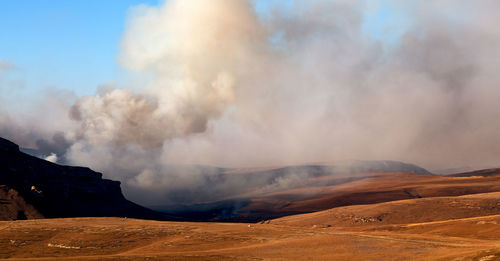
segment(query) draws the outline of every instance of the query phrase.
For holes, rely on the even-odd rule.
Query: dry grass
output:
[[[480,206],[484,200],[500,200],[500,192],[480,195],[452,198],[435,198],[436,202],[447,200],[457,202],[456,211],[447,210],[448,214],[438,217],[438,221],[418,222],[419,217],[407,223],[402,222],[406,218],[397,219],[398,213],[408,205],[418,206],[423,213],[436,214],[426,207],[434,207],[428,199],[416,199],[371,205],[347,207],[315,213],[288,217],[273,221],[269,224],[164,222],[117,218],[94,218],[50,219],[0,222],[0,258],[7,258],[11,260],[81,260],[500,260],[500,215],[486,215],[474,208],[470,208],[473,217],[461,218],[462,214],[459,207],[467,207],[473,202]],[[370,217],[378,211],[384,212],[392,210],[394,223],[374,221],[361,222],[355,220],[360,217]],[[350,223],[331,212],[352,214]],[[421,205],[418,200],[427,200]]]
[[[287,203],[281,210],[299,209],[305,207],[327,209],[323,211],[286,217],[259,224],[188,222],[165,222],[118,218],[91,218],[45,219],[0,222],[0,259],[19,260],[337,260],[500,260],[500,192],[490,192],[500,190],[500,176],[437,177],[398,173],[392,173],[331,187],[321,187],[314,198],[301,200],[290,203],[275,194],[254,201],[253,208]],[[342,199],[361,204],[328,209],[329,204],[342,203]],[[307,193],[315,188],[287,191],[288,195]]]

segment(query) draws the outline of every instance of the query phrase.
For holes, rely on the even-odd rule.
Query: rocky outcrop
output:
[[[48,218],[65,217],[107,216],[130,217],[148,219],[169,219],[165,215],[145,208],[125,199],[121,191],[120,182],[101,178],[102,174],[85,167],[62,166],[25,154],[19,150],[19,146],[0,137],[0,183],[2,191],[0,195],[0,208],[4,212],[9,211],[15,214],[0,215],[0,219],[27,218],[33,218],[44,217]]]
[[[0,220],[17,220],[30,219],[43,218],[43,216],[37,211],[35,207],[30,204],[26,203],[23,197],[14,189],[4,185],[0,185]]]

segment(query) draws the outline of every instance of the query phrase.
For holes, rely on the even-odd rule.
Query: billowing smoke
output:
[[[35,104],[32,114],[7,109],[10,101],[3,99],[0,114],[0,134],[26,146],[36,147],[48,155],[55,152],[59,162],[90,166],[123,183],[125,192],[133,199],[151,203],[153,199],[141,197],[146,191],[159,202],[199,201],[215,193],[231,189],[231,183],[206,189],[205,184],[214,184],[220,169],[203,167],[178,168],[181,163],[231,167],[239,167],[338,161],[348,159],[391,159],[415,163],[431,169],[467,166],[481,167],[498,165],[500,152],[500,77],[497,71],[500,66],[499,2],[493,0],[475,1],[386,1],[392,11],[406,19],[394,40],[383,41],[366,31],[366,15],[377,8],[377,1],[294,1],[263,14],[257,14],[252,2],[241,0],[170,0],[157,7],[144,6],[133,7],[121,45],[120,62],[140,84],[127,88],[101,88],[96,95],[74,99],[49,98]],[[0,72],[0,94],[5,95],[5,73]],[[296,181],[280,180],[279,187]]]
[[[57,155],[55,153],[51,153],[49,156],[45,157],[45,161],[46,160],[53,163],[57,163],[58,159]]]

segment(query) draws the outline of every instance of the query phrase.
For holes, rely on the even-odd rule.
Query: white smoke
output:
[[[57,163],[58,159],[57,155],[55,153],[51,153],[49,156],[45,157],[45,160],[53,163]]]
[[[168,166],[175,164],[201,164],[236,167],[340,161],[346,159],[391,159],[415,163],[431,169],[459,166],[477,166],[498,165],[500,121],[500,79],[496,69],[500,67],[500,33],[498,29],[500,5],[499,1],[387,1],[393,10],[410,21],[405,31],[393,42],[381,42],[363,30],[364,16],[376,4],[365,1],[292,1],[285,10],[277,9],[259,17],[251,2],[243,0],[170,0],[157,7],[141,5],[132,10],[121,44],[120,62],[140,84],[127,89],[103,89],[94,96],[81,98],[71,106],[61,106],[60,111],[70,114],[71,122],[63,121],[51,132],[63,131],[56,137],[45,130],[38,144],[75,164],[90,166],[105,173],[109,177],[122,180],[127,192],[137,196],[149,189],[158,193],[181,188],[199,188],[207,180],[201,170],[188,174]],[[14,136],[12,129],[36,129],[36,125],[47,126],[43,121],[20,121],[11,113],[0,116],[0,133]],[[33,142],[36,133],[21,136]]]

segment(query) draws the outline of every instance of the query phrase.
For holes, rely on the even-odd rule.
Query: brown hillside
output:
[[[370,204],[410,199],[450,196],[457,196],[500,191],[500,175],[463,177],[445,176],[437,176],[403,173],[361,173],[352,175],[360,179],[349,182],[328,186],[312,186],[265,194],[253,197],[251,203],[238,211],[239,215],[261,215],[262,219],[266,217],[277,217],[292,214],[314,212],[344,206]]]
[[[318,212],[307,214],[290,216],[270,221],[273,224],[295,226],[303,226],[307,227],[314,226],[322,227],[335,226],[359,226],[376,225],[399,224],[417,223],[448,220],[468,218],[484,216],[500,215],[500,192],[451,197],[439,197],[412,199],[387,202],[375,204],[340,207]]]
[[[43,216],[31,205],[26,202],[23,197],[19,195],[17,191],[4,185],[0,185],[0,220],[15,220],[26,219],[43,218]]]

